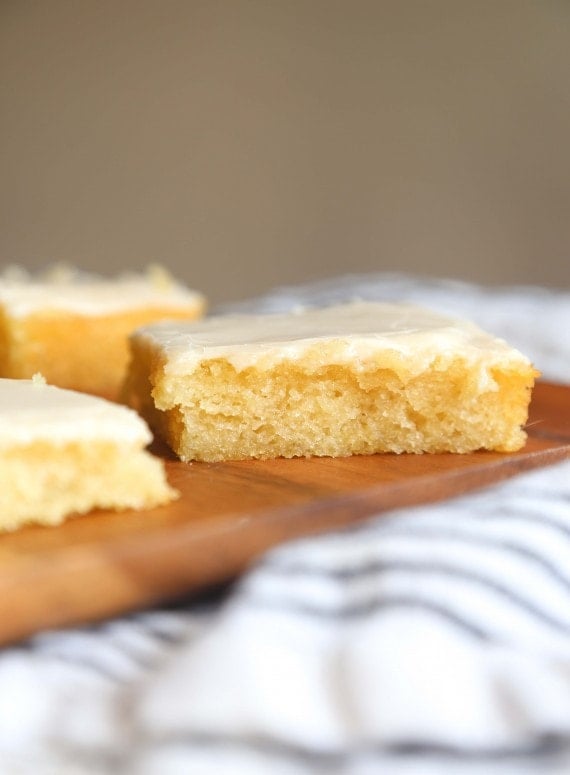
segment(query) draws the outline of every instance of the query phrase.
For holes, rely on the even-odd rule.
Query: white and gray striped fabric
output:
[[[0,653],[0,775],[328,775],[462,775],[570,772],[570,461],[524,475],[489,489],[439,504],[391,512],[346,531],[284,545],[267,554],[243,579],[209,597],[122,618],[92,627],[43,634]],[[388,275],[340,278],[300,288],[285,289],[233,308],[275,310],[354,297],[412,300],[475,320],[525,350],[549,378],[570,383],[570,294],[533,288],[481,289],[470,285]]]

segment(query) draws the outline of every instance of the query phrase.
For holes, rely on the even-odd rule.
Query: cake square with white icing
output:
[[[143,509],[165,504],[177,497],[177,493],[167,482],[163,461],[145,450],[153,436],[144,420],[133,410],[101,398],[48,385],[43,378],[36,376],[31,380],[0,379],[0,530],[12,530],[26,523],[56,525],[72,514],[85,513],[93,509]]]
[[[31,274],[18,267],[9,268],[0,277],[0,377],[15,378],[31,378],[34,373],[41,372],[50,384],[116,399],[126,371],[128,352],[128,335],[139,326],[161,319],[195,319],[202,315],[205,305],[205,297],[175,281],[163,268],[155,266],[142,273],[131,272],[108,278],[87,274],[69,267],[53,267],[43,273]]]
[[[451,318],[410,304],[357,302],[284,314],[216,316],[192,323],[166,322],[140,328],[130,338],[131,362],[125,386],[126,401],[135,406],[182,460],[208,461],[320,455],[339,456],[385,452],[467,452],[483,449],[513,452],[523,446],[526,437],[524,427],[536,371],[525,355],[470,322]]]

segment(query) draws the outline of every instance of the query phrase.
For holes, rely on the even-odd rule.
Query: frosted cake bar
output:
[[[524,425],[536,372],[527,358],[501,340],[486,333],[470,322],[453,319],[412,305],[358,302],[289,314],[216,316],[195,323],[167,322],[141,328],[131,336],[132,361],[125,391],[128,402],[139,410],[182,460],[218,460],[319,455],[338,456],[384,452],[467,452],[480,449],[511,451],[519,449],[525,442]]]
[[[39,370],[50,384],[115,398],[125,375],[128,353],[128,335],[137,327],[163,318],[194,319],[202,314],[206,302],[200,294],[177,283],[160,267],[152,267],[145,273],[131,273],[108,279],[83,274],[74,269],[55,267],[43,274],[33,275],[14,267],[0,275],[0,377],[29,378]]]
[[[153,507],[173,500],[178,494],[167,484],[163,462],[144,449],[152,437],[147,425],[136,413],[126,407],[95,397],[46,385],[42,377],[29,380],[0,379],[0,530],[12,530],[26,523],[57,524],[72,513],[84,513],[94,508],[117,509],[139,509]]]

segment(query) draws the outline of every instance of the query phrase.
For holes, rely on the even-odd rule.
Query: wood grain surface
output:
[[[234,578],[268,548],[288,539],[338,529],[388,509],[444,499],[570,456],[570,387],[539,382],[534,391],[528,427],[529,439],[522,452],[507,454],[481,452],[464,455],[380,455],[333,459],[329,458],[184,464],[174,459],[164,448],[154,450],[165,457],[169,479],[181,492],[181,498],[168,506],[142,512],[98,512],[72,519],[57,528],[30,527],[0,537],[0,643],[12,642],[47,628],[88,622],[174,598]]]

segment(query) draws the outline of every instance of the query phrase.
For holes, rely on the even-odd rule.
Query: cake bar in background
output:
[[[195,319],[203,313],[205,301],[202,295],[185,287],[171,278],[166,271],[158,267],[150,267],[146,273],[130,273],[111,278],[88,275],[65,267],[55,267],[43,274],[31,275],[16,266],[0,274],[0,377],[17,378],[31,378],[34,373],[41,372],[50,384],[116,399],[126,370],[128,351],[127,337],[136,327],[161,319]]]

